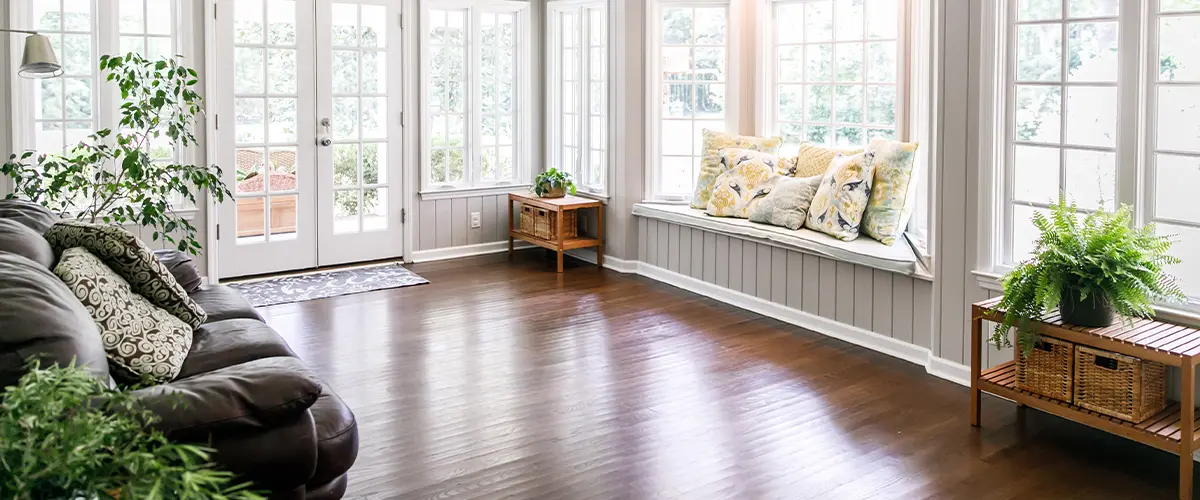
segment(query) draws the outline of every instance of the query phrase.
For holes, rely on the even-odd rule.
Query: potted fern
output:
[[[1129,321],[1134,317],[1147,317],[1153,315],[1152,303],[1161,300],[1187,300],[1174,278],[1164,271],[1167,266],[1179,263],[1180,259],[1167,254],[1173,242],[1170,237],[1156,234],[1153,225],[1135,229],[1132,223],[1132,209],[1125,204],[1115,212],[1099,211],[1080,217],[1074,204],[1068,204],[1063,196],[1051,208],[1050,214],[1034,213],[1033,222],[1040,233],[1032,258],[1017,266],[1003,278],[1004,296],[995,309],[1005,311],[1004,320],[992,333],[991,342],[998,347],[1012,346],[1006,332],[1015,327],[1018,332],[1018,342],[1023,352],[1028,353],[1037,339],[1029,324],[1058,307],[1064,323],[1090,327],[1110,326],[1118,315]]]

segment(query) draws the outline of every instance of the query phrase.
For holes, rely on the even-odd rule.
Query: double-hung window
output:
[[[699,170],[702,152],[702,129],[723,131],[736,129],[736,88],[727,69],[733,36],[729,2],[700,0],[685,1],[659,0],[651,2],[648,35],[652,52],[648,57],[649,100],[647,104],[650,129],[648,168],[650,172],[650,198],[667,201],[685,201],[692,195]]]
[[[998,217],[996,262],[1001,269],[1028,258],[1038,234],[1030,219],[1037,212],[1046,212],[1061,192],[1082,211],[1113,210],[1124,203],[1134,208],[1137,224],[1155,223],[1157,232],[1177,238],[1172,253],[1186,261],[1172,270],[1181,280],[1186,293],[1200,302],[1200,228],[1200,211],[1192,200],[1200,183],[1200,60],[1195,51],[1200,38],[1200,2],[1193,0],[1013,0],[1002,13],[1005,35],[997,72],[1004,75],[1003,99],[1003,140],[998,149]]]
[[[557,0],[549,3],[547,42],[548,77],[547,120],[549,132],[547,157],[549,165],[569,172],[575,177],[577,186],[582,191],[598,195],[606,194],[609,143],[607,2],[600,0]]]
[[[423,193],[513,185],[528,182],[530,123],[529,39],[530,23],[528,2],[503,0],[422,1],[422,93]]]

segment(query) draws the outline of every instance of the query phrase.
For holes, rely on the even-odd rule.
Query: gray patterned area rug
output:
[[[278,277],[244,282],[229,283],[229,286],[237,290],[245,296],[254,307],[259,307],[312,300],[379,290],[427,284],[428,280],[406,269],[397,263],[375,266],[318,272],[309,274]]]

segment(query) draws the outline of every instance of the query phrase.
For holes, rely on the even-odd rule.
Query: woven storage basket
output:
[[[1087,409],[1134,423],[1139,423],[1163,410],[1166,406],[1166,368],[1164,364],[1144,360],[1134,357],[1078,345],[1076,350],[1074,403]]]
[[[522,204],[520,216],[520,230],[541,239],[551,241],[557,240],[557,212]],[[564,240],[577,237],[577,214],[574,210],[564,212]]]
[[[1017,358],[1017,385],[1019,389],[1066,402],[1071,402],[1073,393],[1073,366],[1076,346],[1069,342],[1045,336],[1039,338],[1034,347],[1028,355],[1023,355],[1018,349]]]

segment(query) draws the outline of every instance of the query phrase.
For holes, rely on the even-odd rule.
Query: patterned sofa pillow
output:
[[[120,275],[107,266],[103,261],[82,247],[65,250],[54,271],[80,301],[99,327],[103,346],[115,376],[129,383],[140,382],[145,376],[155,383],[169,382],[177,376],[191,347],[193,332],[190,326],[133,291]]]
[[[780,177],[769,194],[754,206],[749,215],[749,221],[784,227],[793,230],[800,230],[806,220],[810,205],[823,178],[821,175],[802,178]]]
[[[731,167],[717,178],[705,212],[711,216],[744,218],[748,218],[751,209],[770,192],[774,183],[781,178],[775,174],[777,159],[771,154],[746,149],[728,148],[721,151],[721,163]]]
[[[916,196],[917,184],[914,179],[915,167],[915,155],[919,144],[882,139],[873,139],[866,151],[873,153],[875,162],[874,182],[868,204],[862,222],[862,232],[867,235],[887,245],[892,245],[903,232],[911,215]]]
[[[788,167],[780,170],[780,174],[792,177],[807,177],[824,175],[836,155],[841,154],[849,156],[862,153],[864,149],[836,149],[810,143],[802,143],[797,155],[792,161],[787,163]]]
[[[782,141],[781,137],[764,138],[749,136],[741,136],[705,129],[701,132],[703,137],[700,171],[696,184],[695,191],[690,206],[697,209],[706,209],[715,184],[716,178],[728,170],[721,162],[720,150],[730,148],[748,149],[775,154]]]
[[[870,195],[874,164],[872,155],[868,153],[861,153],[852,156],[838,155],[832,160],[830,168],[825,174],[810,207],[806,224],[810,228],[830,235],[846,241],[854,240],[858,236],[860,223]]]
[[[127,282],[134,292],[143,296],[156,306],[161,308],[195,328],[206,322],[207,316],[201,306],[194,301],[178,283],[168,269],[155,257],[150,249],[135,235],[115,225],[95,224],[71,221],[63,221],[55,224],[43,235],[58,254],[70,248],[82,247],[101,259]]]

